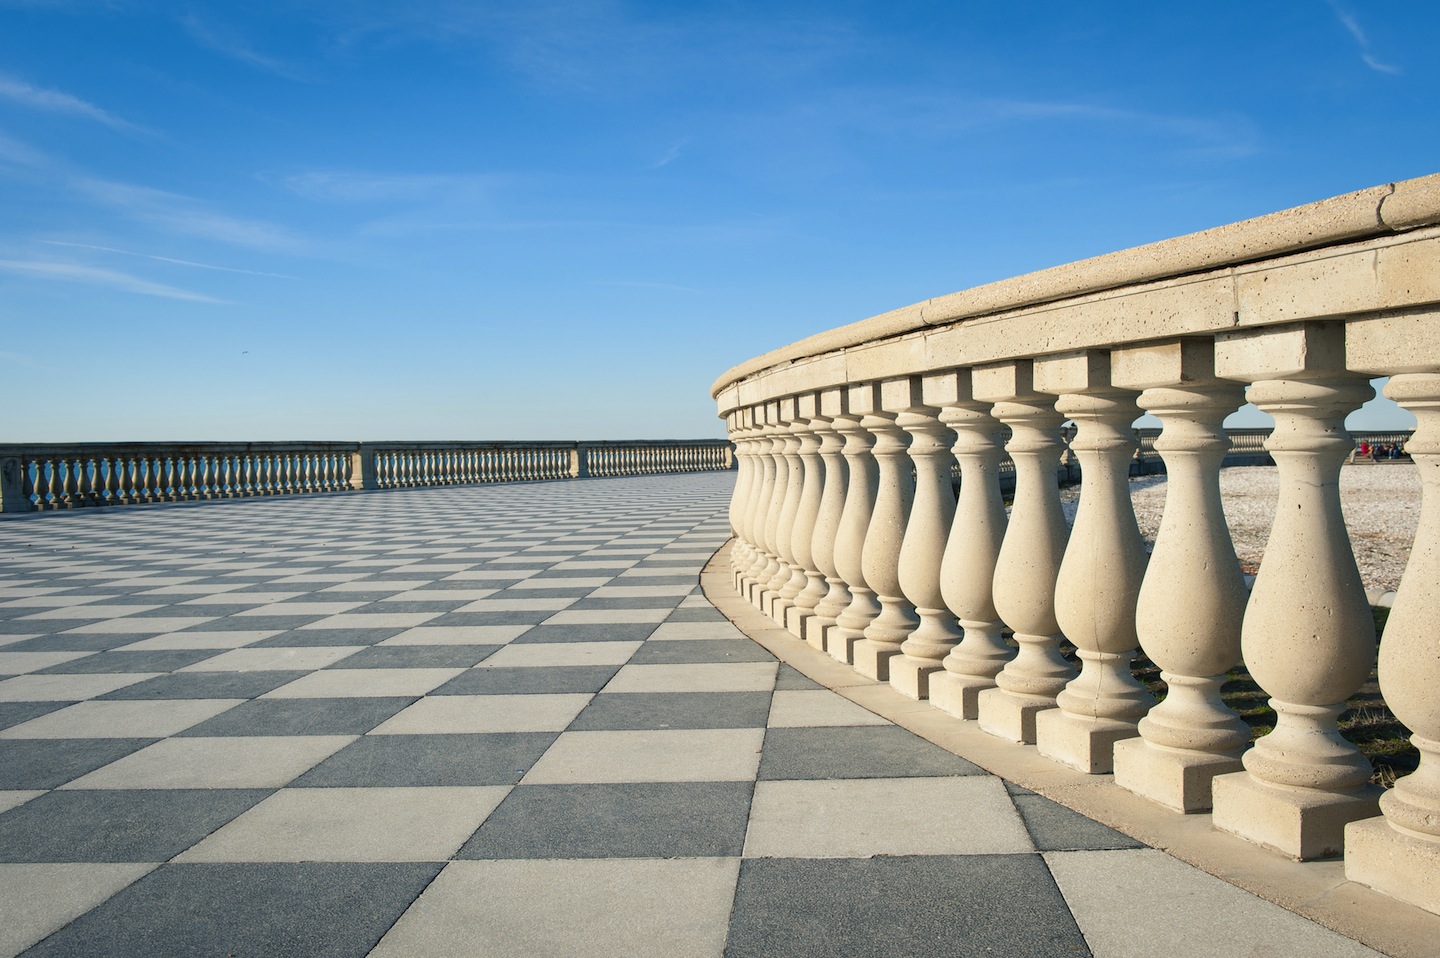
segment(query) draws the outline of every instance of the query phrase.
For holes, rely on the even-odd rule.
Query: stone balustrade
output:
[[[324,442],[61,444],[0,445],[0,512],[48,511],[88,507],[414,487],[719,470],[733,468],[731,445],[726,439],[689,441],[328,443]]]
[[[1210,812],[1215,827],[1301,860],[1344,854],[1347,876],[1437,913],[1440,906],[1440,520],[1440,175],[1350,193],[1319,203],[930,300],[808,338],[730,369],[713,388],[739,459],[731,556],[737,589],[796,635],[903,693],[1086,774],[1113,774],[1118,784],[1179,814]],[[1385,392],[1420,419],[1408,448],[1424,479],[1421,527],[1378,653],[1379,681],[1389,707],[1413,732],[1422,763],[1382,796],[1365,757],[1338,732],[1337,717],[1377,664],[1376,631],[1343,520],[1338,473],[1356,445],[1343,421],[1373,394],[1369,379],[1390,376]],[[1248,591],[1224,519],[1218,475],[1225,462],[1265,460],[1277,464],[1281,495],[1262,566]],[[1276,728],[1256,741],[1218,693],[1228,671],[1242,661],[1277,713]],[[1154,552],[1147,554],[1130,504],[1128,476],[1162,467],[1171,480]],[[1224,431],[1222,421],[1248,399],[1276,420],[1273,430]],[[1160,667],[1168,690],[1160,705],[1131,672],[1140,651]],[[1078,512],[1067,527],[1056,480],[1068,471],[1081,478]],[[1143,409],[1160,420],[1159,433],[1131,428]]]

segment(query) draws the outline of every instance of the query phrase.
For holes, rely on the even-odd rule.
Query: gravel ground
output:
[[[1370,465],[1348,465],[1342,468],[1340,482],[1342,506],[1356,558],[1366,590],[1396,590],[1407,559],[1419,519],[1421,486],[1416,465],[1404,462]],[[1253,573],[1262,560],[1279,493],[1278,475],[1276,467],[1248,466],[1227,468],[1221,472],[1221,487],[1227,523],[1244,571]],[[1150,476],[1131,480],[1132,499],[1142,534],[1152,545],[1163,511],[1167,488],[1165,476]],[[1061,490],[1067,516],[1071,520],[1080,493],[1077,486]]]

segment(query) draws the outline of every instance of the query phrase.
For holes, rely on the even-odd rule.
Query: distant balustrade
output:
[[[0,445],[0,511],[11,513],[126,505],[386,489],[732,469],[731,444],[725,440],[688,441],[538,442],[224,443],[32,444]]]
[[[737,589],[798,636],[909,696],[1088,774],[1114,773],[1116,783],[1177,813],[1211,813],[1216,827],[1300,860],[1345,854],[1347,876],[1438,913],[1440,906],[1440,545],[1440,174],[1350,194],[1292,210],[941,297],[814,336],[735,367],[712,390],[738,450],[732,562]],[[1358,443],[1412,455],[1425,481],[1420,530],[1379,650],[1379,685],[1396,715],[1412,729],[1422,762],[1382,797],[1367,760],[1339,731],[1336,718],[1376,665],[1376,632],[1343,520],[1338,475]],[[1247,589],[1225,522],[1218,477],[1223,466],[1260,462],[1278,466],[1280,506],[1252,589]],[[1392,376],[1386,392],[1420,419],[1417,433],[1347,433],[1343,421],[1373,395],[1368,379]],[[1256,741],[1219,694],[1227,672],[1241,662],[1272,702],[1277,726]],[[1170,474],[1169,497],[1152,555],[1143,549],[1126,479],[1158,470]],[[1222,429],[1221,422],[1248,400],[1275,419],[1274,429]],[[1160,705],[1131,672],[1136,653],[1158,664],[1168,689]],[[1081,481],[1073,528],[1062,516],[1060,484]],[[1142,409],[1158,418],[1159,428],[1133,428]]]

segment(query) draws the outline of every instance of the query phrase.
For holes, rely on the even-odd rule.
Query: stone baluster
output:
[[[780,418],[780,407],[778,402],[767,403],[765,413],[767,445],[761,446],[765,472],[762,487],[763,502],[757,503],[755,521],[757,558],[747,574],[747,598],[758,607],[762,606],[764,587],[779,570],[779,560],[774,548],[773,531],[778,524],[780,511],[783,505],[788,464],[784,458],[785,431]]]
[[[1230,445],[1222,421],[1244,402],[1241,386],[1214,378],[1213,343],[1198,338],[1113,351],[1112,376],[1118,384],[1146,390],[1139,397],[1140,406],[1160,419],[1163,430],[1153,446],[1163,459],[1168,477],[1165,510],[1137,603],[1136,622],[1141,648],[1160,669],[1168,688],[1166,698],[1139,722],[1140,738],[1115,743],[1114,770],[1116,784],[1179,812],[1198,812],[1211,808],[1211,783],[1214,776],[1241,770],[1240,754],[1250,741],[1249,727],[1221,700],[1220,691],[1229,670],[1239,663],[1241,624],[1247,593],[1222,509],[1218,474]]]
[[[1109,354],[1103,351],[1086,351],[1035,360],[1035,383],[1040,390],[1060,396],[1055,408],[1075,422],[1077,431],[1069,447],[1081,465],[1081,493],[1074,524],[1056,581],[1056,621],[1077,650],[1082,670],[1057,696],[1057,708],[1037,715],[1037,750],[1045,756],[1091,775],[1112,770],[1114,742],[1139,735],[1137,723],[1154,703],[1154,696],[1132,676],[1131,663],[1138,647],[1134,611],[1148,559],[1129,495],[1129,465],[1138,446],[1132,424],[1140,414],[1134,391],[1117,388],[1111,382]]]
[[[940,589],[946,606],[958,617],[964,638],[943,658],[943,668],[929,677],[930,703],[961,719],[977,719],[979,692],[995,687],[995,677],[1015,653],[1002,639],[1002,623],[993,601],[993,580],[1007,522],[999,480],[1003,427],[991,414],[991,405],[974,400],[971,369],[926,376],[923,395],[928,405],[941,407],[940,419],[954,434],[953,453],[961,468],[960,492],[941,564]]]
[[[745,434],[745,452],[751,475],[750,487],[741,522],[742,538],[744,545],[741,561],[735,573],[737,590],[744,594],[747,588],[745,576],[754,563],[761,561],[759,519],[768,503],[769,493],[765,485],[767,467],[771,469],[770,480],[773,485],[773,463],[769,458],[770,438],[762,407],[747,410],[745,420],[749,425]]]
[[[797,411],[803,423],[799,436],[799,455],[802,477],[800,498],[790,544],[796,572],[783,591],[795,590],[784,613],[784,627],[798,638],[804,638],[803,621],[814,614],[814,608],[826,591],[823,573],[816,566],[812,547],[819,514],[824,482],[824,464],[819,454],[820,440],[817,430],[828,424],[828,419],[821,417],[818,394],[810,393],[798,397]]]
[[[881,681],[889,681],[889,660],[900,653],[902,644],[920,623],[912,604],[906,599],[901,586],[899,568],[901,550],[914,496],[913,465],[907,453],[911,437],[896,421],[902,413],[922,407],[919,379],[906,378],[884,380],[880,385],[881,406],[866,414],[861,424],[876,437],[873,452],[878,468],[876,500],[862,555],[865,578],[880,604],[881,612],[866,626],[863,639],[854,646],[852,664],[862,675]]]
[[[780,624],[784,624],[787,611],[805,581],[804,571],[799,567],[794,550],[795,531],[799,518],[804,482],[804,465],[801,457],[802,435],[808,431],[808,422],[801,416],[798,397],[782,400],[782,412],[786,421],[784,456],[786,464],[786,488],[774,541],[781,566],[768,584],[765,611]]]
[[[729,508],[728,516],[733,539],[730,554],[732,572],[743,567],[748,543],[745,538],[744,517],[752,490],[754,473],[747,449],[749,440],[748,424],[744,415],[745,410],[736,410],[727,415],[727,434],[736,444],[741,456],[741,466],[737,473],[736,481]]]
[[[843,454],[844,438],[840,430],[842,425],[858,429],[858,419],[849,416],[846,390],[835,388],[820,392],[820,424],[816,430],[820,443],[818,450],[823,462],[823,489],[812,541],[812,556],[816,567],[822,575],[825,590],[813,607],[813,615],[804,621],[803,638],[812,646],[823,651],[826,647],[826,631],[834,625],[837,617],[850,603],[851,595],[836,565],[836,544],[844,511],[849,474],[847,462]]]
[[[1276,517],[1243,620],[1241,650],[1253,680],[1266,691],[1277,714],[1276,728],[1242,756],[1246,771],[1219,776],[1212,782],[1215,826],[1302,860],[1340,853],[1346,823],[1376,814],[1379,789],[1369,784],[1371,763],[1338,733],[1337,720],[1349,698],[1368,677],[1377,654],[1374,624],[1343,520],[1338,487],[1339,470],[1355,444],[1342,425],[1346,416],[1374,394],[1366,382],[1345,371],[1344,328],[1338,324],[1308,324],[1220,335],[1215,349],[1218,375],[1253,382],[1247,398],[1277,422],[1266,446],[1278,466],[1280,491]]]
[[[864,415],[878,407],[878,388],[874,383],[849,386],[845,395],[849,414],[835,419],[834,426],[844,438],[843,452],[847,468],[847,489],[834,551],[836,571],[846,585],[850,601],[837,617],[834,627],[826,631],[826,650],[838,661],[853,663],[854,647],[863,638],[865,629],[880,612],[880,606],[864,575],[864,546],[875,505],[878,483],[878,466],[872,452],[876,439],[864,426]]]
[[[1436,655],[1436,623],[1440,621],[1440,374],[1429,372],[1394,375],[1384,389],[1386,395],[1417,416],[1418,428],[1405,447],[1418,466],[1423,484],[1421,515],[1409,560],[1389,615],[1379,653],[1379,680],[1386,702],[1398,719],[1414,732],[1410,739],[1422,756],[1416,771],[1399,779],[1379,801],[1383,816],[1352,823],[1345,830],[1345,877],[1432,912],[1440,913],[1440,695],[1440,659]]]
[[[1056,707],[1056,697],[1077,672],[1058,652],[1063,637],[1055,614],[1055,585],[1069,535],[1058,495],[1058,468],[1064,448],[1059,429],[1066,418],[1055,410],[1053,398],[1035,391],[1033,363],[1027,359],[973,369],[974,398],[992,403],[994,417],[1011,428],[1012,436],[1006,447],[1015,465],[1016,485],[1011,513],[996,565],[993,583],[993,602],[1003,621],[1012,627],[1019,651],[996,676],[996,687],[979,692],[978,720],[983,730],[1011,741],[1034,743],[1037,713]]]
[[[946,605],[941,588],[941,569],[948,536],[954,520],[955,499],[952,475],[954,433],[938,419],[939,409],[927,403],[924,393],[925,380],[919,379],[916,399],[921,403],[898,415],[897,423],[911,438],[908,453],[914,467],[914,494],[899,557],[899,580],[904,597],[913,605],[920,624],[901,642],[900,654],[889,659],[889,679],[893,688],[914,699],[928,699],[930,676],[943,668],[943,660],[963,637],[955,615]]]

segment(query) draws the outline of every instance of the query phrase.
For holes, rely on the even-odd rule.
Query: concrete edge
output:
[[[787,665],[860,706],[1006,780],[1029,789],[1274,904],[1394,958],[1430,958],[1440,937],[1440,917],[1345,879],[1343,861],[1297,862],[1213,828],[1209,814],[1180,815],[1116,786],[1111,775],[1086,775],[1040,756],[1033,746],[1013,744],[981,731],[976,723],[960,720],[924,702],[909,699],[889,686],[869,679],[800,640],[735,592],[728,556],[733,538],[714,553],[699,576],[705,599],[743,633]]]

